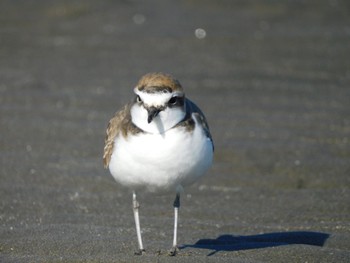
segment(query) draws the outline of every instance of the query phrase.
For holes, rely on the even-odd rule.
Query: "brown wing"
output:
[[[125,108],[121,111],[117,112],[113,118],[109,121],[106,132],[105,143],[104,149],[103,158],[104,167],[107,168],[109,164],[113,150],[114,146],[114,141],[115,137],[119,134],[121,128],[121,124],[122,120],[125,116]]]
[[[113,152],[115,139],[120,133],[125,137],[130,133],[135,134],[143,131],[137,127],[132,123],[131,119],[130,110],[133,103],[128,103],[130,104],[125,105],[123,109],[116,113],[113,118],[109,122],[106,132],[104,151],[103,155],[103,159],[104,167],[107,168],[110,162],[111,156]]]
[[[105,141],[105,146],[103,152],[103,164],[105,168],[107,168],[111,159],[114,147],[114,140],[121,131],[123,135],[127,134],[121,130],[123,130],[123,124],[128,123],[127,119],[131,120],[130,113],[130,109],[131,105],[129,104],[125,105],[123,109],[117,112],[114,116],[109,122],[107,127]]]

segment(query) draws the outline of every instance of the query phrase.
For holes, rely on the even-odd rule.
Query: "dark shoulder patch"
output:
[[[131,115],[130,111],[132,104],[129,104],[129,108],[130,107],[127,111],[128,112],[124,119],[122,120],[121,131],[122,135],[125,137],[126,137],[130,134],[132,134],[132,135],[144,132],[144,131],[135,125],[132,121]]]
[[[192,132],[194,130],[195,126],[195,122],[190,115],[189,117],[185,117],[185,119],[177,124],[175,127],[183,127],[187,130],[185,131]]]
[[[189,114],[191,118],[192,119],[192,115],[193,113],[193,117],[197,119],[196,120],[203,128],[205,135],[211,140],[213,147],[213,151],[214,149],[214,145],[212,137],[210,131],[209,126],[205,117],[203,113],[199,108],[198,106],[188,99],[187,98],[185,102],[186,104],[186,116]],[[192,120],[193,121],[195,125],[195,122]]]

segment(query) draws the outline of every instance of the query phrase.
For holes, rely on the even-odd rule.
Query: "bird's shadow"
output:
[[[220,251],[234,251],[254,249],[264,248],[297,244],[302,244],[322,247],[329,236],[329,234],[325,233],[315,232],[299,231],[294,232],[284,232],[268,233],[256,235],[244,236],[237,236],[226,234],[222,235],[215,239],[202,239],[198,240],[195,244],[186,244],[180,247],[180,249],[189,248],[196,248],[209,249],[214,250],[207,255],[211,256]]]

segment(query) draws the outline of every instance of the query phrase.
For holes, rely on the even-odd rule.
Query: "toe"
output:
[[[170,256],[176,256],[176,255],[178,252],[178,248],[177,247],[173,247],[172,250],[171,248],[168,254]]]
[[[145,254],[145,249],[140,249],[133,254],[137,255],[141,255]]]

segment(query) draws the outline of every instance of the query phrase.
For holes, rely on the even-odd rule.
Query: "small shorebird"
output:
[[[181,83],[169,75],[161,73],[150,73],[142,77],[134,89],[135,96],[133,100],[117,113],[109,122],[106,134],[103,159],[105,168],[109,169],[115,180],[133,191],[133,209],[139,249],[137,254],[141,254],[145,251],[142,242],[139,218],[139,203],[136,198],[136,191],[144,189],[153,192],[174,191],[176,195],[174,203],[174,228],[173,245],[169,255],[175,255],[177,251],[177,233],[178,211],[180,204],[180,194],[185,186],[192,183],[206,172],[211,165],[213,156],[213,143],[206,120],[202,112],[193,102],[186,98]]]

